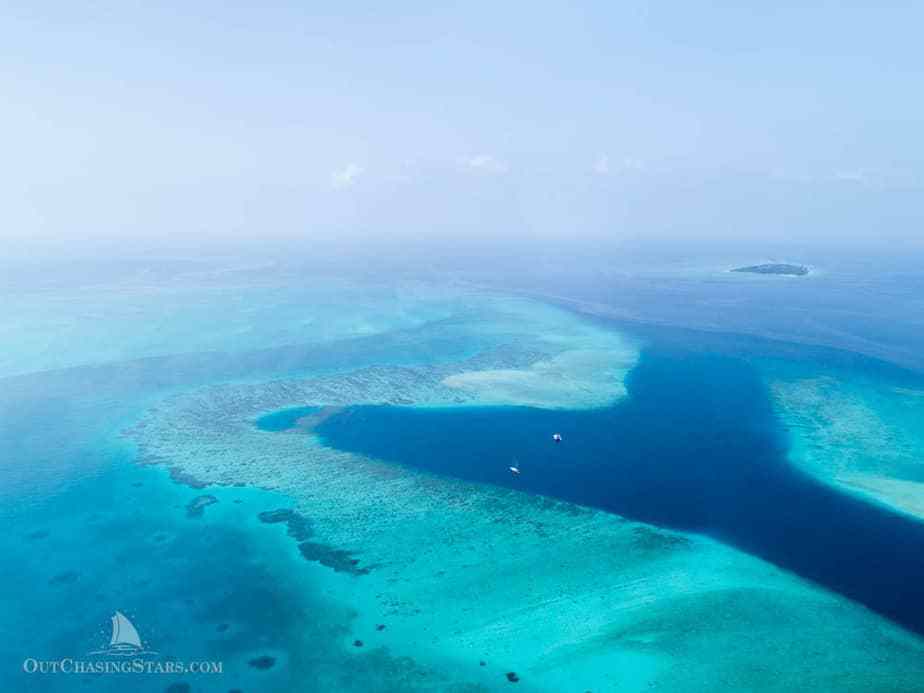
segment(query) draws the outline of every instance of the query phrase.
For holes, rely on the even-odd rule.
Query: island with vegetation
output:
[[[731,272],[736,272],[777,275],[798,276],[804,276],[809,274],[809,270],[806,266],[780,263],[769,263],[732,269]]]

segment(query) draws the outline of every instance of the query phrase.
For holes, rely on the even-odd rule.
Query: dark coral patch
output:
[[[79,573],[75,571],[65,571],[54,576],[49,580],[49,584],[56,585],[71,584],[75,582],[79,579]]]
[[[205,508],[208,506],[218,502],[216,497],[209,495],[202,495],[196,497],[189,502],[186,507],[186,511],[187,517],[201,517],[204,513]]]
[[[261,670],[267,670],[273,667],[276,661],[275,658],[267,655],[263,655],[250,660],[249,665],[250,667]]]
[[[355,575],[364,575],[370,572],[368,568],[358,566],[359,560],[352,557],[349,552],[332,548],[323,544],[306,541],[299,544],[299,549],[303,557],[307,560],[317,562],[338,572],[343,572]]]
[[[363,647],[364,644],[362,640],[357,639],[353,642],[353,646],[359,648],[359,647]]]
[[[506,675],[507,680],[510,682],[515,683],[520,681],[520,679],[518,675],[514,672],[508,672]]]
[[[382,631],[386,628],[385,624],[377,624],[376,626],[376,630],[378,631]]]
[[[205,488],[209,485],[177,466],[172,466],[169,470],[170,477],[176,482],[194,489],[201,489]]]
[[[283,523],[287,524],[287,534],[298,541],[304,541],[312,535],[312,531],[309,520],[299,513],[291,509],[276,509],[278,510],[265,511],[258,514],[258,518],[262,522],[270,524]]]

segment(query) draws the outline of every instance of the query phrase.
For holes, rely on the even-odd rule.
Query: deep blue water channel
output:
[[[432,409],[390,406],[354,406],[324,421],[316,430],[328,445],[445,475],[506,486],[601,508],[635,520],[707,534],[840,593],[917,632],[924,635],[924,523],[817,482],[787,463],[787,436],[774,415],[769,395],[756,370],[741,358],[682,350],[649,348],[628,378],[629,397],[611,407],[589,411],[545,410],[526,407],[477,407]],[[523,474],[513,478],[507,468],[516,461]],[[555,431],[564,437],[559,445],[551,440]]]

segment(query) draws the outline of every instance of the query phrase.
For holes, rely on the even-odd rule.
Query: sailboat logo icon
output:
[[[121,611],[116,611],[111,618],[112,631],[108,647],[90,654],[98,654],[122,656],[129,656],[141,654],[157,654],[145,649],[138,633],[131,621]]]

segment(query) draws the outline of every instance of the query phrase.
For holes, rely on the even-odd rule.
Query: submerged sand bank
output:
[[[827,482],[920,518],[924,518],[924,427],[924,398],[917,389],[897,387],[888,381],[836,372],[808,375],[773,365],[767,368],[776,407],[782,423],[788,430],[791,443],[790,460],[803,470]]]

